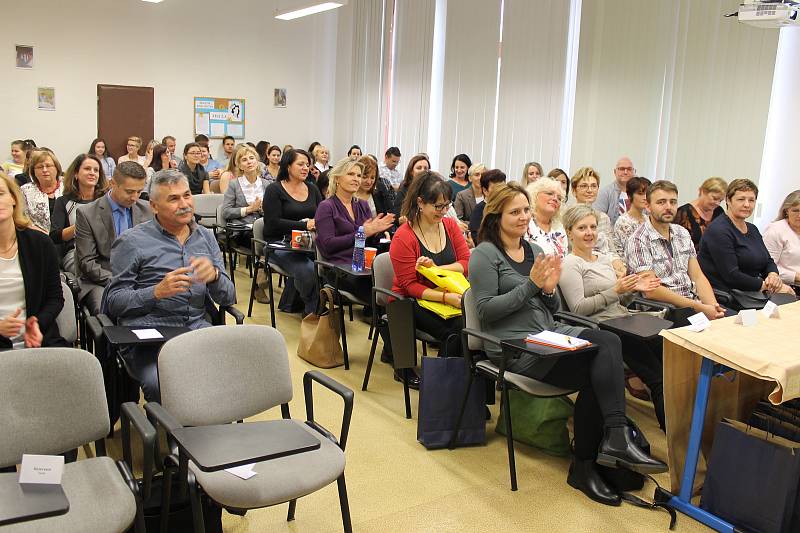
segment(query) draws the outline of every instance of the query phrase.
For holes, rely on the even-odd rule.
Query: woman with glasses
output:
[[[540,178],[528,185],[527,190],[532,200],[532,215],[525,238],[529,242],[537,244],[546,255],[557,255],[563,259],[568,250],[568,241],[560,219],[560,212],[563,195],[561,185],[556,181],[550,178]]]
[[[54,153],[46,148],[38,148],[31,151],[28,156],[27,167],[32,181],[19,188],[25,201],[25,208],[27,216],[35,226],[46,233],[51,231],[51,215],[55,206],[55,202],[63,193],[63,184],[61,180],[62,168]]]
[[[179,170],[187,177],[190,186],[190,190],[193,195],[210,193],[210,187],[208,174],[200,162],[202,155],[200,144],[192,142],[185,145],[183,153],[184,159],[179,166]]]
[[[63,183],[63,195],[55,200],[54,208],[52,214],[50,237],[56,245],[60,245],[61,265],[62,270],[75,273],[75,232],[76,212],[79,205],[88,204],[99,198],[106,192],[108,185],[102,165],[97,156],[90,154],[82,154],[77,156],[65,173]]]
[[[404,201],[402,212],[406,219],[396,232],[390,247],[390,255],[394,270],[393,291],[401,295],[449,305],[461,309],[461,294],[439,290],[416,270],[418,266],[430,267],[434,266],[461,273],[466,275],[470,252],[461,230],[456,220],[446,216],[450,205],[450,186],[436,173],[426,171],[412,181]],[[460,332],[462,328],[462,317],[445,319],[415,303],[414,312],[417,328],[438,339],[441,344],[440,356],[461,356]]]
[[[592,167],[582,167],[573,176],[571,182],[576,204],[585,204],[591,206],[596,201],[599,189],[600,176]],[[620,258],[616,256],[613,247],[613,230],[609,216],[605,213],[598,211],[597,222],[597,242],[594,248],[598,253],[611,255],[613,266],[619,278],[627,274],[627,269]]]
[[[613,244],[616,255],[621,258],[625,256],[625,247],[628,240],[632,234],[644,221],[647,205],[646,192],[652,181],[644,177],[632,177],[626,184],[626,193],[630,203],[630,206],[627,212],[619,216],[614,224],[613,237]]]
[[[137,136],[132,136],[127,139],[126,145],[127,153],[119,157],[117,162],[118,164],[127,161],[131,161],[136,162],[146,169],[146,163],[147,157],[139,154],[138,152],[142,144],[141,138]]]

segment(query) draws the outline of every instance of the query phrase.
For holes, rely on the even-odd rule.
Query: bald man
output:
[[[615,180],[602,187],[593,206],[596,209],[607,214],[613,227],[618,217],[628,210],[630,202],[627,196],[626,189],[626,185],[629,179],[634,176],[636,171],[630,158],[626,156],[622,156],[616,163],[613,171]]]

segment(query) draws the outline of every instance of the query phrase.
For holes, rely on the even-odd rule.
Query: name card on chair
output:
[[[761,311],[763,315],[767,318],[780,318],[780,315],[778,305],[772,301],[768,301],[767,303]]]
[[[249,479],[257,474],[253,469],[255,465],[254,463],[225,469],[225,471],[230,473],[245,480]]]
[[[64,468],[64,457],[59,455],[46,455],[24,454],[23,455],[20,471],[19,483],[45,484],[60,485]]]
[[[757,321],[757,314],[756,310],[752,309],[746,310],[740,310],[733,323],[744,325],[742,326],[752,326],[756,325]]]

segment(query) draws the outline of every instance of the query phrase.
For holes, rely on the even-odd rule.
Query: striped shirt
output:
[[[634,273],[646,271],[653,271],[660,279],[663,286],[680,295],[692,299],[696,299],[695,285],[689,276],[688,269],[689,262],[692,258],[696,258],[696,252],[688,230],[676,224],[670,224],[670,240],[665,239],[653,226],[649,217],[645,217],[645,222],[636,229],[629,239],[625,250],[626,260],[629,270]]]

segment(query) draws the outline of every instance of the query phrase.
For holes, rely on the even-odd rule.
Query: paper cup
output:
[[[365,268],[371,269],[372,264],[377,252],[377,248],[371,247],[365,247],[364,252],[364,260]]]
[[[302,247],[301,245],[303,230],[292,230],[291,237],[291,248],[295,248],[298,249]]]

